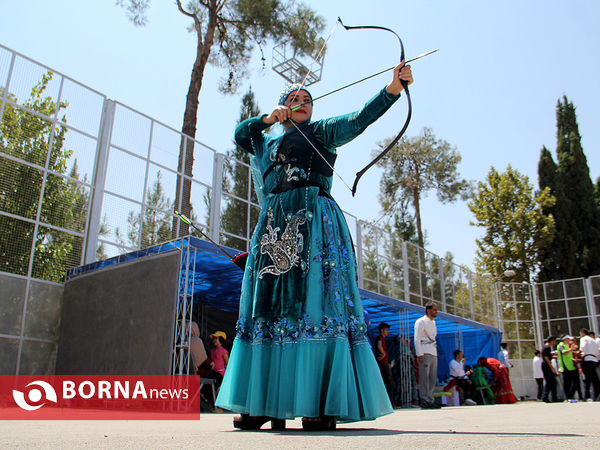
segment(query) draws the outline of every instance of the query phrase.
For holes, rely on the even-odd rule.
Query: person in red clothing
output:
[[[492,389],[496,398],[496,403],[504,404],[515,403],[517,400],[514,395],[507,367],[495,358],[489,358],[481,357],[478,361],[478,365],[488,368],[492,372],[494,379]]]
[[[376,360],[378,364],[385,387],[391,402],[393,403],[393,383],[392,374],[387,351],[386,338],[389,334],[390,325],[384,322],[379,325],[379,334],[376,340],[375,352]]]

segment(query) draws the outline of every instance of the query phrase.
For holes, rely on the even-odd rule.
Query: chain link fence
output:
[[[0,319],[0,352],[10,363],[1,369],[5,374],[33,370],[22,363],[34,354],[51,368],[60,314],[60,294],[40,305],[34,305],[40,289],[58,289],[67,269],[175,239],[189,233],[203,237],[177,219],[174,210],[184,211],[200,229],[217,242],[246,252],[260,211],[248,163],[218,151],[142,113],[132,109],[72,79],[0,45],[0,235],[0,289],[5,292]],[[576,333],[581,325],[597,329],[600,294],[600,277],[552,282],[539,285],[500,284],[406,241],[349,213],[344,213],[351,231],[358,260],[360,286],[368,290],[419,305],[435,300],[443,311],[503,329],[515,358],[529,359],[544,334]],[[44,359],[26,349],[33,342],[54,346]],[[53,321],[52,330],[41,334],[34,331],[42,313]]]

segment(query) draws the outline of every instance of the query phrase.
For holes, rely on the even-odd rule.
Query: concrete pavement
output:
[[[269,425],[265,425],[266,431],[249,432],[234,430],[232,426],[232,414],[203,414],[199,421],[0,421],[0,449],[67,448],[218,448],[222,449],[253,448],[293,449],[300,448],[511,448],[600,448],[600,403],[557,403],[521,402],[513,405],[446,407],[440,410],[397,410],[392,414],[373,421],[338,425],[338,430],[329,432],[303,432],[299,419],[287,422],[288,429],[280,432],[268,431]]]

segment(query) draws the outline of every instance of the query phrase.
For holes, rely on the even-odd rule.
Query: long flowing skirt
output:
[[[325,415],[335,416],[340,422],[373,419],[393,411],[366,335],[366,327],[356,280],[356,262],[350,234],[341,210],[333,200],[318,195],[318,188],[310,187],[267,196],[253,237],[244,277],[236,334],[229,362],[217,401],[218,406],[236,412],[287,419]]]
[[[493,388],[496,399],[496,403],[505,404],[515,403],[517,400],[513,393],[513,389],[510,380],[508,370],[505,366],[494,370],[494,381]]]

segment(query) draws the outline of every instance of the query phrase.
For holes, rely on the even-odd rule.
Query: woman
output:
[[[504,364],[494,358],[488,358],[482,357],[478,359],[478,364],[489,369],[492,373],[494,380],[492,387],[496,399],[496,403],[505,404],[515,403],[517,401],[515,396],[514,396],[512,387],[509,376],[508,370]]]
[[[489,404],[495,404],[495,396],[487,381],[487,375],[488,373],[484,366],[481,357],[480,359],[481,363],[479,363],[475,366],[470,376],[470,379],[474,387],[477,392],[481,392],[481,395],[475,394],[475,400],[480,404],[485,404],[486,402]],[[468,371],[466,369],[469,366],[466,366],[464,371]]]
[[[336,148],[351,141],[389,109],[403,91],[402,80],[412,84],[411,67],[401,64],[395,68],[392,82],[355,113],[311,122],[312,97],[307,90],[294,85],[283,91],[278,105],[271,113],[248,119],[237,126],[235,133],[236,143],[253,155],[256,183],[263,183],[260,215],[252,240],[243,280],[239,318],[229,364],[217,401],[218,406],[243,414],[233,420],[236,428],[257,429],[270,419],[277,429],[285,426],[284,420],[302,416],[305,429],[334,429],[336,420],[349,421],[371,419],[393,412],[367,339],[362,307],[356,280],[356,262],[350,233],[340,208],[330,196]],[[286,132],[276,138],[263,132],[275,123],[281,123]]]

